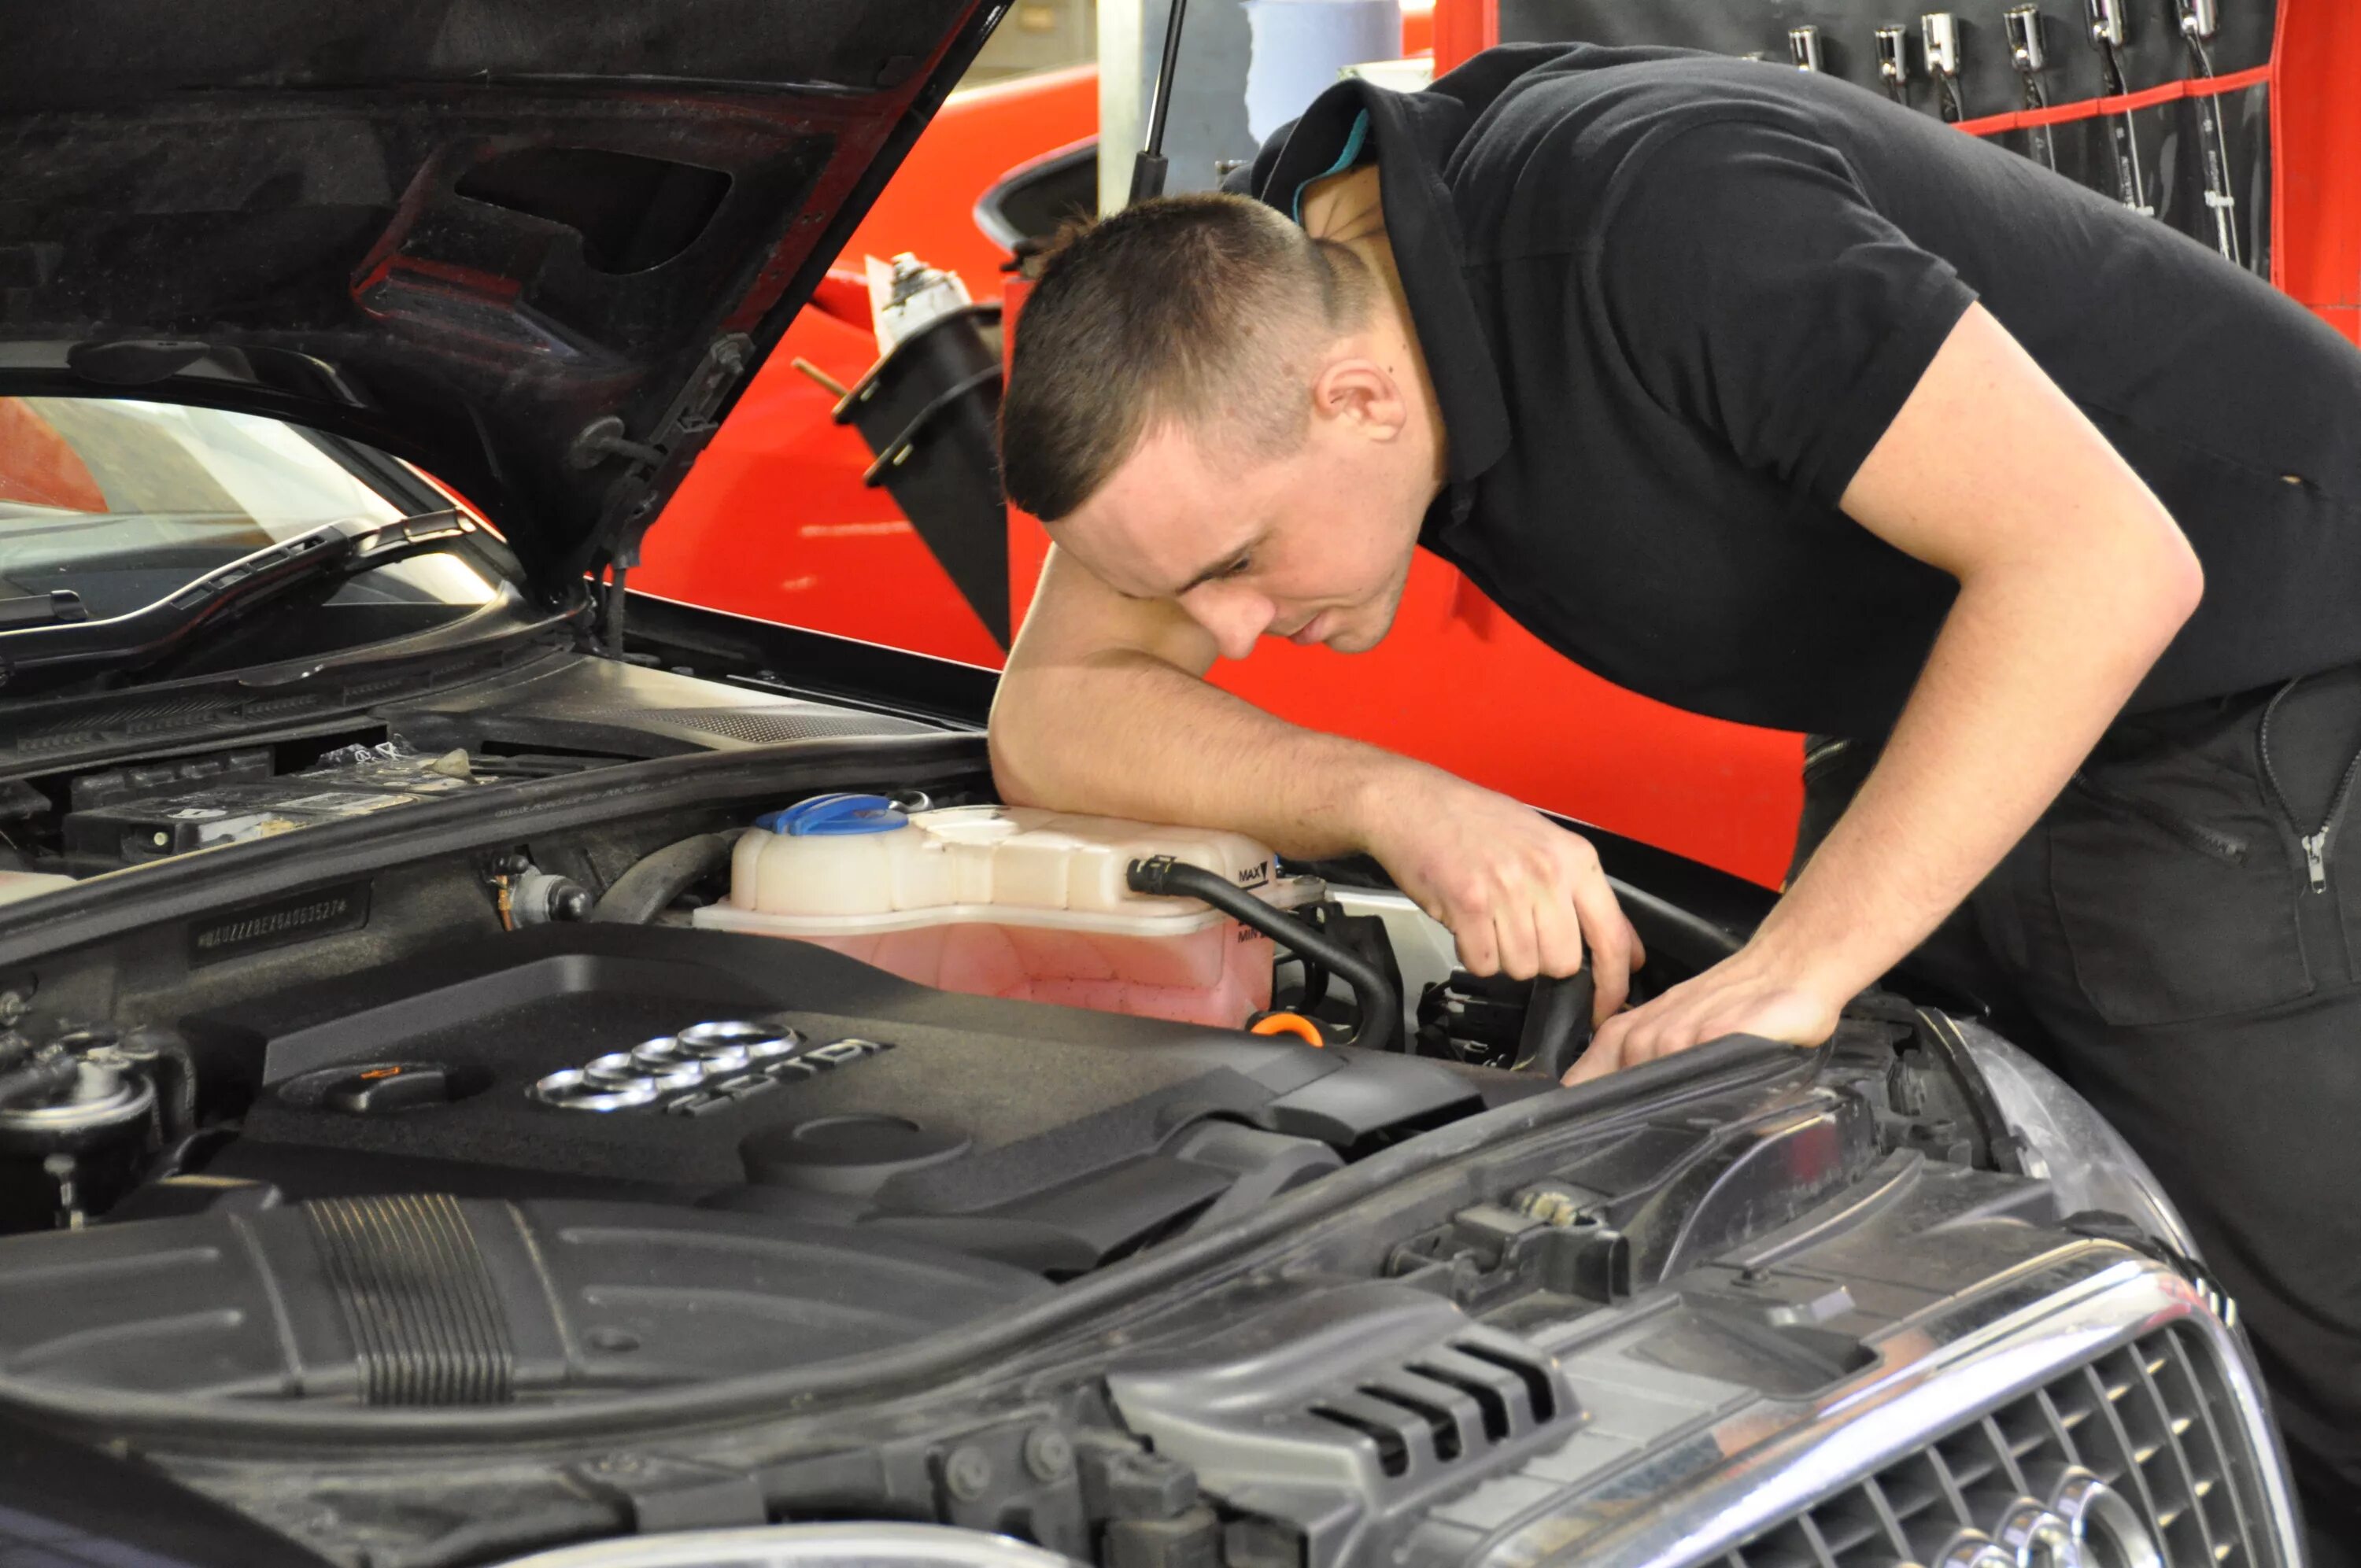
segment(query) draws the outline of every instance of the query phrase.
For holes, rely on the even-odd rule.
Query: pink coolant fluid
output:
[[[1317,895],[1317,883],[1279,881],[1270,850],[1240,835],[1019,808],[979,806],[903,814],[878,796],[824,796],[764,818],[736,845],[729,901],[696,911],[697,926],[810,940],[917,982],[963,993],[1052,1003],[1234,1028],[1269,1003],[1273,942],[1196,900],[1136,894],[1125,883],[1132,861],[1161,854],[1215,872],[1278,905]]]

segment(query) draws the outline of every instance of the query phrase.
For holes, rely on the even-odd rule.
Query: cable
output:
[[[1296,1013],[1283,1012],[1268,1014],[1248,1025],[1248,1032],[1261,1036],[1290,1035],[1315,1047],[1324,1047],[1327,1041],[1316,1024]]]
[[[1353,988],[1356,1013],[1355,1033],[1346,1044],[1370,1049],[1394,1048],[1400,1010],[1400,1000],[1373,965],[1356,952],[1288,912],[1277,909],[1213,872],[1178,861],[1168,855],[1132,861],[1127,870],[1127,884],[1133,891],[1152,895],[1195,897],[1343,978]]]
[[[588,917],[593,921],[648,924],[696,883],[729,865],[739,834],[725,832],[697,836],[652,852],[623,872],[598,900]]]

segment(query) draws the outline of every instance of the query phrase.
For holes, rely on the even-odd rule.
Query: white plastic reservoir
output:
[[[918,982],[972,994],[1038,1001],[1232,1027],[1269,1004],[1272,941],[1195,899],[1146,896],[1128,890],[1126,874],[1132,861],[1161,854],[1218,873],[1271,903],[1289,905],[1318,894],[1316,882],[1279,883],[1271,851],[1242,835],[1017,807],[971,806],[904,813],[882,796],[825,795],[765,817],[734,848],[730,899],[694,912],[696,926],[811,940]]]

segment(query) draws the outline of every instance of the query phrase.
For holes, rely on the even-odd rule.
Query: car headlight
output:
[[[1983,1025],[1968,1020],[1953,1020],[1960,1043],[2020,1143],[2026,1174],[2048,1181],[2059,1196],[2062,1213],[2097,1209],[2121,1214],[2191,1262],[2202,1261],[2185,1223],[2147,1166],[2119,1133],[2069,1085],[2023,1050]]]
[[[584,1543],[511,1560],[500,1568],[1078,1568],[1070,1558],[1005,1537],[949,1527],[897,1524],[811,1524],[688,1531]]]

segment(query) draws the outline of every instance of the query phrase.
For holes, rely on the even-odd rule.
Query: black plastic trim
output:
[[[327,732],[348,727],[392,703],[440,697],[496,678],[515,678],[521,670],[565,652],[548,642],[570,617],[561,612],[534,613],[512,598],[429,631],[346,652],[109,692],[101,696],[48,699],[0,708],[0,780],[53,774],[128,759],[159,759]],[[368,694],[356,701],[329,697],[292,717],[259,721],[227,709],[272,710],[311,695],[333,678],[361,685]],[[42,743],[79,723],[104,731],[119,714],[140,720],[137,734],[77,746]],[[176,728],[162,727],[152,715],[157,704],[190,704],[187,722]]]
[[[1000,674],[992,669],[634,592],[630,593],[629,645],[635,652],[652,652],[665,665],[686,664],[748,688],[853,706],[895,716],[920,718],[982,730],[986,724]],[[897,694],[890,703],[879,697],[881,691]]]
[[[637,762],[417,803],[391,821],[385,816],[355,818],[100,877],[0,911],[0,967],[33,963],[50,954],[147,928],[423,858],[596,825],[623,814],[653,813],[741,798],[774,796],[790,778],[801,786],[846,787],[889,776],[918,785],[946,782],[985,766],[981,737],[948,735],[810,740]]]
[[[71,1431],[246,1441],[268,1439],[359,1450],[490,1444],[527,1438],[588,1440],[698,1422],[815,1413],[830,1402],[871,1402],[939,1387],[1057,1335],[1102,1330],[1112,1314],[1186,1290],[1200,1293],[1272,1264],[1279,1254],[1317,1243],[1316,1231],[1405,1182],[1474,1157],[1492,1165],[1517,1156],[1512,1141],[1639,1109],[1660,1115],[1690,1097],[1807,1077],[1817,1056],[1752,1036],[1730,1036],[1588,1083],[1523,1099],[1430,1132],[1279,1199],[1234,1223],[1180,1239],[1068,1286],[1035,1304],[907,1346],[804,1369],[564,1407],[477,1409],[456,1416],[423,1410],[334,1411],[206,1404],[161,1397],[35,1388],[0,1376],[0,1403]]]

